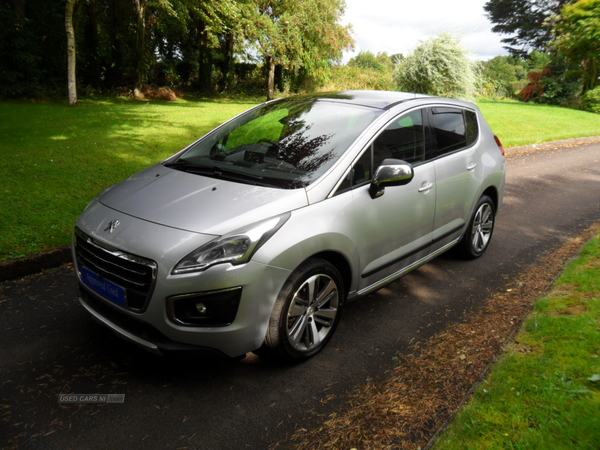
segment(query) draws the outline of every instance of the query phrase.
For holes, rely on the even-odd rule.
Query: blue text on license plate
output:
[[[112,301],[122,306],[126,306],[126,292],[124,288],[108,280],[102,278],[97,274],[84,267],[81,267],[81,276],[83,283],[91,288],[98,293]]]

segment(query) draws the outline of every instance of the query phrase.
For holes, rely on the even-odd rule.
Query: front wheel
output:
[[[262,356],[272,357],[288,362],[296,362],[309,358],[322,350],[332,337],[339,322],[345,294],[343,282],[338,270],[328,261],[317,258],[313,258],[306,261],[295,270],[284,285],[276,301],[263,345],[257,353]]]
[[[475,208],[475,211],[468,225],[466,232],[458,246],[458,250],[461,256],[467,259],[474,259],[482,256],[489,246],[493,233],[495,221],[495,206],[493,200],[489,197],[485,195],[480,198]]]

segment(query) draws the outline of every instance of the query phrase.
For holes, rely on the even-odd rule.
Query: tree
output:
[[[400,90],[409,91],[416,90],[421,93],[432,95],[469,99],[473,98],[476,93],[480,80],[476,64],[469,58],[467,50],[462,47],[459,39],[449,33],[444,33],[419,44],[412,54],[398,62],[394,72],[394,78]]]
[[[68,100],[70,106],[76,106],[78,102],[76,84],[76,57],[75,34],[73,26],[73,15],[75,4],[78,0],[67,0],[65,16],[65,25],[67,38],[68,80],[67,84],[68,86]]]
[[[379,71],[392,70],[393,66],[392,58],[385,52],[381,52],[376,55],[369,51],[361,52],[355,57],[349,60],[347,65],[351,67],[358,67],[364,69],[370,69]]]
[[[275,78],[275,66],[280,65],[288,69],[299,71],[301,69],[311,76],[320,77],[330,66],[331,60],[341,59],[343,49],[350,48],[353,42],[348,27],[344,27],[338,22],[343,14],[344,4],[342,0],[310,0],[299,2],[292,0],[251,0],[252,9],[245,22],[245,31],[247,39],[254,44],[263,57],[268,70],[267,95],[268,99],[274,98]]]
[[[574,63],[580,65],[583,76],[583,91],[590,90],[600,85],[600,0],[581,0],[565,5],[556,19],[554,30],[556,37],[552,43],[552,47],[560,54],[565,56]]]
[[[504,47],[513,55],[525,55],[534,50],[545,50],[548,43],[551,39],[551,25],[547,20],[552,16],[558,13],[564,4],[571,0],[490,0],[483,6],[488,18],[494,25],[492,31],[497,33],[511,35],[501,41],[509,45]]]

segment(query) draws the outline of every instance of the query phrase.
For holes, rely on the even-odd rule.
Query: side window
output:
[[[466,110],[465,112],[466,126],[466,130],[467,146],[473,145],[477,141],[479,133],[479,129],[478,125],[477,116],[475,112]]]
[[[437,150],[433,156],[439,156],[459,149],[467,146],[466,127],[462,109],[453,108],[432,108],[432,129],[435,140],[437,144]]]
[[[337,193],[340,193],[352,187],[371,180],[372,171],[371,162],[372,164],[371,149],[370,145],[362,155],[342,182],[338,188]]]
[[[401,116],[388,125],[384,131],[378,136],[373,145],[374,168],[378,167],[385,158],[394,158],[415,164],[424,160],[424,135],[422,110],[417,110]]]
[[[370,181],[377,167],[386,159],[390,158],[402,160],[413,164],[424,161],[425,146],[424,141],[423,110],[416,110],[398,117],[392,121],[368,148],[364,152],[347,176],[340,185],[336,193],[340,193],[350,188]]]

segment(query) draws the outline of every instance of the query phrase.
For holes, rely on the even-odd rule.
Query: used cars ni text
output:
[[[106,190],[90,202],[76,223],[72,246],[82,305],[97,320],[122,337],[157,354],[211,351],[234,358],[253,351],[287,361],[303,360],[321,351],[333,335],[345,303],[373,292],[453,247],[467,258],[479,258],[490,245],[497,213],[502,204],[505,181],[505,151],[475,104],[458,100],[395,92],[371,91],[343,91],[275,100],[260,105],[228,121],[178,153]]]

